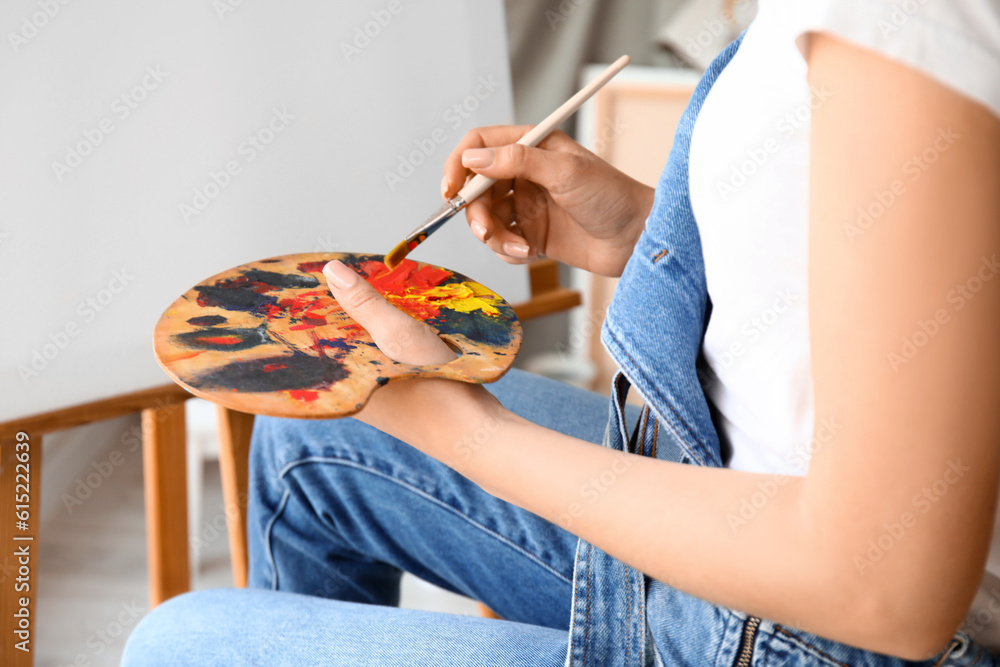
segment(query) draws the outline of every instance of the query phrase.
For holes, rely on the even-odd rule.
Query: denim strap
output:
[[[619,282],[602,330],[602,341],[621,369],[613,380],[608,422],[603,445],[627,453],[629,438],[623,417],[625,400],[631,382],[635,384],[658,422],[669,431],[690,463],[722,466],[719,442],[695,367],[708,319],[708,298],[700,240],[690,201],[688,185],[688,153],[694,121],[711,86],[736,51],[742,37],[729,46],[710,67],[692,95],[687,109],[679,122],[671,154],[657,188],[653,211]],[[572,614],[567,667],[646,667],[653,664],[652,640],[648,629],[645,575],[581,539],[578,543],[574,567]],[[640,437],[636,452],[645,452]],[[657,458],[667,457],[663,449]]]

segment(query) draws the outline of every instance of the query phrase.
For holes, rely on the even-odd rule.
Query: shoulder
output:
[[[990,0],[819,0],[809,2],[791,2],[787,0],[773,0],[772,11],[781,11],[794,26],[793,31],[798,48],[807,58],[814,33],[827,33],[914,69],[982,105],[1000,118],[1000,3]]]

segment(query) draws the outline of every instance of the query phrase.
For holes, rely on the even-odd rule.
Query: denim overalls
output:
[[[615,449],[694,465],[723,466],[720,443],[699,377],[699,352],[711,312],[699,234],[689,198],[688,163],[691,133],[700,108],[716,78],[738,50],[742,36],[730,45],[707,69],[678,125],[670,157],[657,186],[654,207],[614,294],[602,331],[602,341],[620,368],[614,380],[605,445]],[[994,665],[997,660],[963,635],[956,635],[947,652],[925,663],[913,663],[854,648],[705,602],[647,577],[581,539],[577,549],[574,573],[573,615],[566,666],[641,667],[646,665],[743,667],[762,665],[896,666],[905,664]],[[623,405],[630,384],[638,390],[647,405],[630,435],[623,416]]]

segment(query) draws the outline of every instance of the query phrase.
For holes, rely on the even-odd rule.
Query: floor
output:
[[[55,435],[46,446],[46,463],[54,462],[70,448],[85,446],[90,463],[73,465],[71,473],[43,473],[37,626],[36,665],[40,667],[98,667],[118,665],[126,637],[148,610],[146,571],[141,449],[136,444],[137,424],[125,419],[68,439]],[[193,577],[193,589],[231,586],[227,536],[214,526],[222,526],[222,500],[217,461],[204,465],[201,519],[192,529],[193,543],[198,545],[198,567]],[[444,591],[413,577],[405,576],[401,606],[469,614],[478,614],[478,607],[470,600]],[[44,466],[51,470],[65,470],[67,466]]]

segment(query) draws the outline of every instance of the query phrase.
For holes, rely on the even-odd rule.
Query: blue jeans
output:
[[[217,589],[181,595],[158,607],[139,623],[126,645],[123,665],[488,665],[561,666],[566,663],[571,612],[574,558],[579,547],[589,591],[592,575],[593,550],[560,527],[494,497],[440,463],[397,440],[352,419],[317,421],[258,419],[253,435],[249,508],[250,590]],[[998,663],[979,646],[958,635],[946,659],[912,663],[853,648],[764,620],[751,627],[747,615],[708,603],[647,578],[649,626],[642,626],[657,637],[656,648],[644,654],[658,666],[729,666],[748,656],[752,666],[901,667],[905,665],[991,666]],[[682,460],[685,452],[646,411],[624,403],[625,384],[616,379],[610,420],[607,398],[515,370],[489,388],[507,408],[534,422],[595,443],[609,440],[605,427],[620,428],[628,452],[671,460]],[[399,579],[404,569],[447,589],[479,599],[507,619],[502,621],[396,608]],[[591,660],[604,665],[627,656],[630,647],[616,644]],[[475,448],[490,436],[486,428],[454,446]],[[626,618],[607,618],[599,624],[625,625]]]
[[[576,537],[549,521],[494,497],[439,462],[400,441],[355,420],[310,421],[257,418],[252,445],[248,529],[250,549],[249,590],[216,589],[178,596],[155,609],[139,624],[128,641],[122,663],[128,665],[502,665],[561,666],[566,659]],[[533,422],[594,443],[601,443],[608,420],[608,398],[513,369],[502,380],[487,386],[507,408]],[[480,600],[503,617],[504,621],[396,608],[401,572],[408,571],[443,588]],[[490,436],[486,427],[455,446],[475,448]],[[629,404],[625,414],[628,425],[637,423],[641,410]]]

